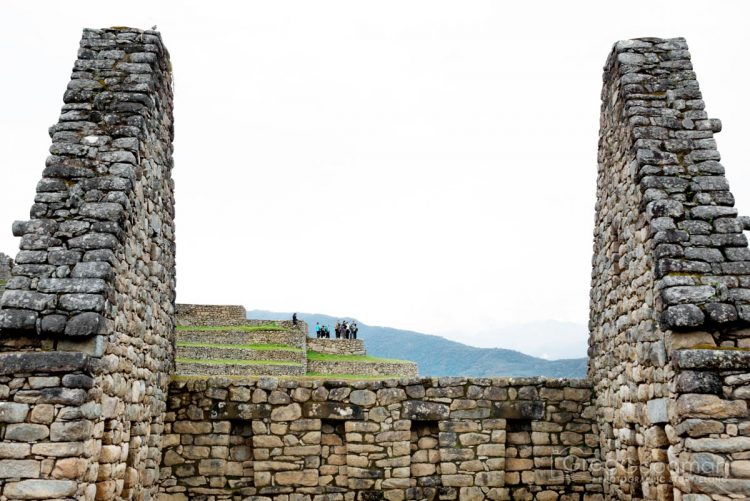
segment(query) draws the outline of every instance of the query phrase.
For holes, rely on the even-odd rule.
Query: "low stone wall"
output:
[[[677,487],[684,492],[694,493],[694,499],[727,499],[731,497],[746,499],[750,489],[750,418],[747,401],[750,397],[750,351],[701,349],[676,351],[673,356],[673,362],[676,372],[671,419],[665,415],[664,419],[671,421],[670,433],[659,437],[664,443],[669,444],[670,467],[673,478],[679,479]]]
[[[246,311],[243,306],[235,305],[208,305],[186,304],[176,304],[176,325],[233,325],[244,324],[246,320]]]
[[[431,378],[368,382],[298,381],[261,378],[256,381],[210,378],[206,380],[173,381],[167,410],[161,476],[162,501],[181,501],[191,498],[225,499],[264,496],[256,499],[288,501],[292,492],[296,501],[360,499],[372,500],[435,499],[453,500],[506,499],[572,499],[602,500],[600,478],[591,472],[596,470],[597,434],[589,384],[584,380]]]
[[[181,375],[238,376],[301,376],[305,374],[306,370],[304,364],[285,364],[282,360],[275,364],[211,364],[182,362],[178,360],[177,365],[177,373]]]
[[[366,355],[364,340],[330,339],[307,338],[307,346],[308,350],[328,354],[353,355]]]
[[[412,362],[397,363],[395,362],[375,362],[353,361],[330,361],[308,360],[307,366],[309,372],[328,375],[331,374],[348,374],[374,376],[387,376],[416,377],[418,374],[417,364]]]
[[[182,358],[201,359],[222,359],[245,360],[269,360],[290,361],[300,363],[305,363],[306,359],[306,353],[302,350],[297,351],[283,350],[257,350],[225,348],[199,347],[195,346],[178,346],[178,356]]]
[[[197,342],[221,344],[282,344],[300,348],[306,348],[306,336],[303,332],[297,331],[264,331],[248,332],[239,330],[235,331],[199,331],[177,330],[177,342]]]

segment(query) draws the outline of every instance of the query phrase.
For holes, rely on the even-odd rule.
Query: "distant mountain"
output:
[[[418,363],[420,375],[427,376],[472,376],[476,377],[509,376],[521,377],[526,376],[569,377],[581,378],[586,376],[587,358],[548,360],[531,356],[517,351],[497,348],[479,348],[452,341],[438,336],[386,327],[369,326],[358,321],[359,329],[358,337],[364,340],[369,354],[381,357],[411,360]],[[315,323],[326,324],[332,329],[339,318],[320,314],[298,313],[298,318],[307,322],[313,335]],[[273,312],[262,310],[252,310],[247,313],[248,318],[273,320],[291,318],[292,312]]]

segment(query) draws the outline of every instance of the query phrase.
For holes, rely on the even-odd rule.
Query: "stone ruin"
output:
[[[409,361],[399,361],[387,359],[364,358],[367,354],[363,339],[321,339],[308,337],[308,326],[304,321],[278,320],[272,321],[247,319],[246,310],[243,306],[178,304],[176,312],[177,333],[176,338],[176,375],[254,375],[303,376],[307,374],[377,376],[392,378],[418,375],[417,363]],[[345,356],[324,358],[314,356],[322,354]]]
[[[490,378],[411,378],[370,382],[321,381],[298,379],[171,378],[174,368],[175,306],[172,159],[172,99],[169,57],[157,32],[113,28],[85,31],[59,122],[51,128],[52,146],[29,220],[13,224],[22,246],[0,304],[0,478],[1,499],[272,500],[284,501],[444,499],[583,500],[655,500],[700,501],[750,498],[750,253],[713,139],[721,122],[707,117],[685,40],[648,38],[619,42],[613,47],[604,71],[591,300],[589,377],[585,380]]]

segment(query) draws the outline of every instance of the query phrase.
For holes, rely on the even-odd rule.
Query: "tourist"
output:
[[[350,327],[351,335],[351,339],[357,339],[358,326],[356,322],[353,322]]]
[[[321,327],[319,323],[320,322],[316,322],[315,330],[316,336],[316,338],[321,338]]]
[[[335,325],[335,335],[336,339],[340,339],[341,335],[341,326],[339,322],[337,321]]]
[[[294,326],[297,326],[297,312],[293,313],[292,320]]]

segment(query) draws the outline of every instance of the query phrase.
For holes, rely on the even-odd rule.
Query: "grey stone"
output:
[[[661,318],[662,322],[666,328],[678,329],[682,328],[695,327],[701,325],[705,319],[704,313],[696,306],[692,304],[669,306],[663,313]]]
[[[118,221],[122,219],[124,213],[123,208],[119,203],[86,203],[81,206],[80,212],[82,216],[89,217],[97,219],[113,221]]]
[[[65,294],[60,296],[59,302],[60,308],[69,311],[87,311],[102,312],[105,302],[103,296],[98,294]]]
[[[349,395],[349,399],[351,403],[356,405],[365,406],[365,407],[374,405],[376,401],[376,394],[369,390],[355,390]]]
[[[675,287],[670,287],[662,290],[662,296],[667,304],[673,304],[696,303],[705,302],[710,300],[716,296],[716,289],[711,286],[679,286]]]
[[[75,495],[77,488],[77,482],[70,480],[60,480],[35,479],[31,480],[25,480],[18,482],[13,482],[7,483],[2,494],[11,499],[58,499],[71,497]]]
[[[37,478],[40,474],[40,462],[35,460],[23,460],[5,459],[0,461],[0,478]]]
[[[38,290],[43,292],[60,293],[72,293],[89,294],[102,293],[107,290],[107,284],[104,280],[96,278],[45,278],[39,280]]]
[[[88,336],[102,333],[105,326],[104,318],[99,313],[87,312],[73,316],[69,319],[64,333],[69,336]]]
[[[29,411],[29,407],[27,404],[11,402],[0,402],[0,422],[5,423],[20,423],[24,421]]]
[[[16,352],[12,353],[0,353],[0,375],[10,375],[27,373],[31,374],[57,372],[68,372],[87,371],[92,370],[91,363],[89,357],[83,353],[63,352]],[[4,405],[0,402],[0,406]]]
[[[668,409],[669,403],[669,399],[663,398],[658,399],[652,399],[647,402],[647,415],[650,423],[652,424],[669,423],[669,418]]]
[[[9,440],[25,442],[36,442],[44,439],[49,436],[49,431],[48,426],[36,424],[19,423],[17,424],[9,424],[6,429],[5,439]]]
[[[55,422],[50,425],[50,440],[54,442],[67,442],[84,441],[91,438],[93,427],[91,422],[87,420],[78,420],[80,421],[60,422]]]
[[[721,395],[723,390],[721,377],[716,374],[711,372],[695,371],[685,371],[678,374],[676,381],[676,388],[679,393],[703,393]]]
[[[414,421],[437,421],[447,419],[450,414],[450,410],[449,406],[441,403],[416,400],[407,400],[402,403],[402,412],[401,414],[403,419],[410,419]]]
[[[46,315],[42,317],[41,322],[41,329],[42,333],[53,334],[61,334],[64,332],[67,321],[67,317],[63,315],[54,314],[52,315]]]
[[[56,297],[52,294],[43,294],[38,292],[15,290],[7,290],[0,298],[0,307],[5,308],[9,308],[26,309],[38,311],[53,309],[56,304]]]
[[[76,264],[71,275],[74,278],[94,278],[107,279],[111,278],[113,274],[112,267],[108,262],[103,262],[92,261],[88,262],[84,262]]]
[[[68,242],[69,247],[76,249],[92,250],[101,249],[114,249],[119,246],[119,242],[115,235],[103,233],[91,233],[72,238]]]

